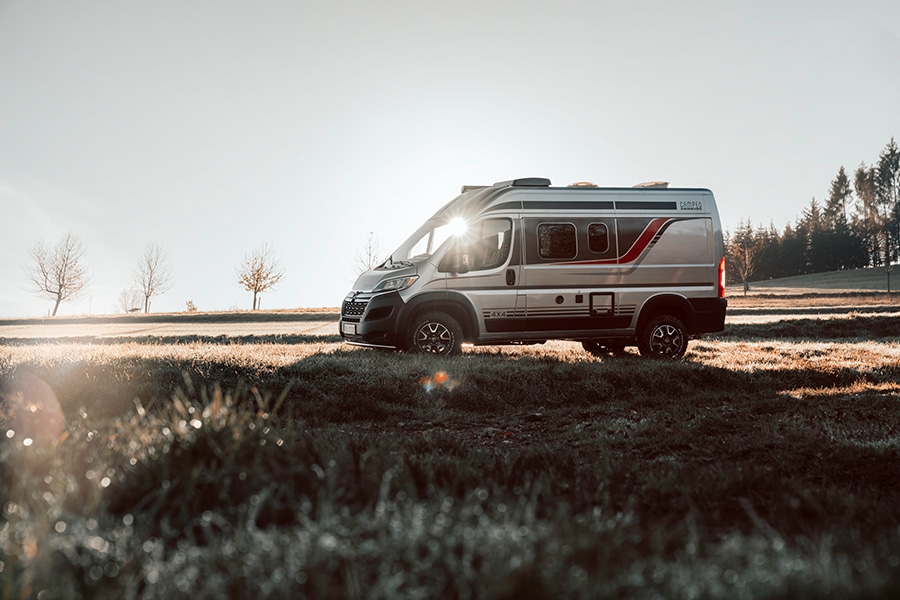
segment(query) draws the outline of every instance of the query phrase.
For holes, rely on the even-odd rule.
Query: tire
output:
[[[599,358],[607,358],[611,356],[624,356],[628,353],[625,352],[625,344],[620,342],[609,344],[601,344],[600,342],[592,340],[582,341],[582,345],[585,351]]]
[[[626,348],[625,344],[619,343],[607,346],[607,350],[614,356],[621,357],[628,356],[628,353],[625,348]]]
[[[460,353],[462,340],[462,328],[454,318],[442,312],[431,312],[418,317],[415,321],[409,337],[408,347],[411,352],[431,354],[439,356],[452,356]]]
[[[608,356],[609,354],[605,346],[602,345],[598,342],[591,340],[582,341],[582,345],[583,349],[592,355],[596,357],[603,358]]]
[[[663,315],[650,320],[641,330],[638,337],[638,347],[642,356],[649,357],[678,359],[684,356],[687,348],[688,337],[686,329],[682,321],[672,315]]]

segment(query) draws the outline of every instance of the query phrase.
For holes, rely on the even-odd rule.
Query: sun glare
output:
[[[460,217],[452,218],[448,224],[449,231],[451,236],[459,236],[463,234],[467,231],[468,227],[467,221]]]

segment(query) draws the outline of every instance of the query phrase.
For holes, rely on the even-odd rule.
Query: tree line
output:
[[[56,316],[61,303],[79,298],[88,288],[91,280],[86,263],[86,246],[76,234],[68,233],[52,246],[38,240],[30,251],[31,262],[25,269],[31,293],[53,302],[52,316]],[[159,245],[148,244],[132,271],[129,287],[122,290],[118,302],[118,308],[124,312],[150,312],[151,299],[167,292],[171,287],[174,279],[167,257]],[[259,307],[259,294],[274,288],[283,278],[283,269],[269,244],[263,244],[245,255],[243,260],[236,268],[237,284],[253,294],[252,309],[256,311]],[[192,301],[188,300],[186,304],[189,312],[197,310]]]
[[[742,284],[745,294],[751,282],[806,274],[867,267],[885,267],[890,292],[890,266],[900,259],[900,150],[893,136],[881,152],[875,164],[861,163],[851,178],[842,165],[831,182],[827,198],[821,203],[813,197],[794,225],[788,224],[779,232],[772,223],[767,227],[752,224],[749,218],[740,221],[734,232],[726,232],[726,249],[730,281]]]

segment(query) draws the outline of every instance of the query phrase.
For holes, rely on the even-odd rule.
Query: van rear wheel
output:
[[[421,316],[415,320],[411,333],[408,346],[412,352],[431,354],[441,356],[451,356],[459,353],[461,349],[462,337],[462,328],[454,318],[442,312],[431,312]]]
[[[682,357],[686,351],[688,338],[686,328],[681,320],[671,315],[662,315],[651,320],[643,327],[638,336],[638,346],[641,356],[678,359]]]
[[[625,350],[625,343],[602,344],[599,342],[592,340],[587,340],[582,342],[582,345],[585,350],[594,356],[601,358],[612,356],[623,356],[627,354]]]

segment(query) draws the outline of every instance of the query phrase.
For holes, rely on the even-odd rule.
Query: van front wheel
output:
[[[448,356],[458,354],[461,348],[462,338],[462,328],[454,318],[442,312],[431,312],[420,317],[415,320],[409,342],[409,347],[412,352],[433,354],[440,356]]]
[[[663,315],[650,320],[642,329],[638,338],[638,347],[642,356],[679,359],[686,353],[688,337],[685,326],[680,319],[670,315]]]

